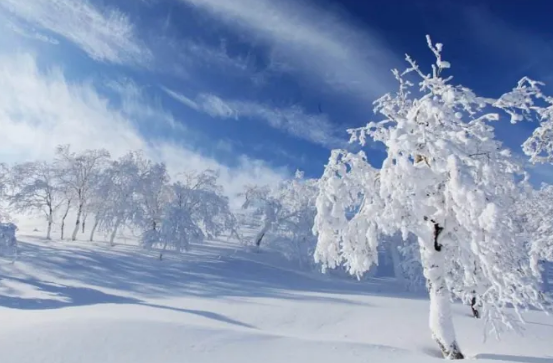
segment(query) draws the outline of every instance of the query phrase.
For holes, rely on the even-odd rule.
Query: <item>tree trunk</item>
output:
[[[159,260],[161,261],[163,257],[163,253],[164,253],[167,247],[168,243],[169,242],[165,241],[161,252],[160,251]]]
[[[67,206],[61,221],[61,240],[65,239],[64,238],[64,232],[65,224],[65,220],[68,214],[70,207],[71,203],[70,199],[67,203]]]
[[[52,219],[50,216],[48,220],[47,233],[46,238],[47,240],[51,240],[51,235],[52,223]]]
[[[430,305],[429,324],[433,339],[437,342],[443,354],[446,359],[463,359],[464,357],[456,340],[456,336],[452,318],[451,309],[450,296],[445,279],[445,256],[443,251],[443,247],[439,242],[438,238],[443,228],[436,223],[432,222],[433,233],[431,238],[424,240],[419,237],[419,242],[421,253],[421,260],[428,285],[430,300]]]
[[[398,245],[397,241],[394,240],[389,243],[389,250],[392,262],[394,274],[396,279],[399,283],[403,284],[405,283],[405,279],[403,274],[403,270],[401,266],[401,258],[399,252]]]
[[[51,240],[51,232],[53,221],[53,212],[51,204],[49,204],[48,207],[49,211],[48,209],[47,222],[48,222],[47,229],[47,233],[46,238],[47,240]]]
[[[74,241],[76,240],[77,235],[80,225],[80,220],[82,213],[83,208],[83,204],[84,203],[80,202],[77,213],[77,215],[75,227],[73,231],[71,239]]]
[[[85,232],[86,218],[87,220],[88,213],[84,212],[86,213],[83,213],[82,228],[81,232],[84,234]]]
[[[51,213],[48,217],[48,228],[46,230],[46,238],[49,242],[52,238],[52,235],[51,237],[52,231],[52,216]]]
[[[256,236],[255,239],[255,243],[256,247],[260,247],[262,241],[266,233],[267,233],[271,226],[271,223],[265,223],[263,227],[260,231]]]
[[[473,292],[474,294],[471,300],[471,309],[473,316],[474,317],[478,319],[480,317],[478,308],[477,307],[477,300],[475,292]]]
[[[95,232],[99,223],[99,219],[96,215],[95,220],[92,230],[91,231],[91,232],[89,240],[91,242],[93,241]]]
[[[117,219],[113,230],[110,237],[110,245],[113,246],[115,245],[114,241],[116,234],[121,222],[120,223],[120,219]]]

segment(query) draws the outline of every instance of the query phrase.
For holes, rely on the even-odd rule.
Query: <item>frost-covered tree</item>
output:
[[[522,145],[523,152],[528,156],[530,161],[535,164],[553,164],[553,97],[545,95],[542,91],[543,83],[525,77],[520,80],[515,88],[501,96],[494,105],[510,114],[512,123],[527,121],[538,121],[538,125],[531,135]],[[553,261],[553,221],[551,216],[553,211],[553,187],[545,185],[540,190],[532,192],[530,196],[521,200],[519,204],[521,212],[526,223],[525,231],[530,242],[530,254],[532,258],[532,266],[536,275],[541,275],[540,262],[544,260]]]
[[[315,200],[318,192],[317,181],[312,179],[305,179],[302,172],[298,171],[293,179],[284,180],[272,188],[265,186],[261,187],[257,186],[247,187],[244,195],[245,201],[242,207],[251,211],[252,215],[260,218],[261,226],[254,238],[254,245],[259,248],[261,244],[268,236],[272,239],[284,240],[292,244],[299,254],[303,244],[314,241],[312,230],[315,213]]]
[[[140,210],[135,216],[133,224],[141,229],[142,233],[142,241],[144,245],[149,246],[159,243],[159,227],[163,217],[164,207],[169,200],[170,193],[168,184],[170,179],[165,164],[161,163],[155,163],[150,160],[140,159],[139,164],[141,179],[136,192]]]
[[[91,197],[94,183],[98,180],[98,175],[104,167],[109,159],[110,155],[106,150],[87,150],[79,154],[71,151],[68,145],[60,146],[56,149],[56,165],[61,171],[60,178],[64,186],[72,195],[77,211],[75,227],[72,234],[71,239],[76,240],[77,234],[80,226],[83,211]]]
[[[261,227],[254,238],[254,245],[259,248],[263,240],[266,235],[271,229],[278,219],[278,215],[280,212],[280,205],[279,201],[270,196],[272,190],[267,186],[247,186],[244,193],[245,201],[242,206],[243,209],[254,208],[254,215],[259,216],[261,223]]]
[[[55,214],[64,201],[63,193],[60,189],[59,172],[53,164],[42,161],[30,162],[15,165],[12,169],[11,176],[14,192],[9,198],[10,204],[18,213],[38,213],[43,214],[47,222],[47,226],[46,239],[51,240],[51,232]]]
[[[177,251],[181,252],[189,249],[190,244],[203,242],[205,236],[202,230],[194,220],[190,209],[189,198],[190,190],[178,181],[170,187],[172,196],[171,200],[165,207],[164,216],[160,227],[159,236],[159,241],[162,245],[162,250],[159,256],[160,261],[163,257],[163,254],[168,246]]]
[[[142,181],[142,177],[139,162],[142,162],[143,158],[141,154],[136,152],[131,152],[117,160],[110,162],[109,166],[98,176],[98,180],[95,185],[92,201],[89,209],[94,209],[96,214],[91,239],[96,228],[103,230],[110,233],[110,244],[113,245],[117,233],[120,227],[134,220],[136,215],[140,213],[140,207],[137,192]]]
[[[539,190],[531,190],[527,193],[518,201],[516,210],[517,216],[521,225],[520,228],[529,246],[529,255],[531,259],[531,266],[536,276],[542,276],[541,266],[543,261],[553,261],[553,185],[543,184]]]
[[[235,226],[236,221],[234,216],[230,211],[228,198],[223,195],[223,189],[218,183],[218,174],[210,169],[199,173],[195,172],[183,174],[180,181],[174,183],[169,189],[170,200],[164,205],[162,218],[157,239],[143,241],[147,245],[156,244],[162,246],[161,259],[165,250],[169,247],[178,251],[187,251],[191,243],[201,243],[206,237],[213,238],[226,231],[231,231]]]
[[[441,56],[442,44],[432,44],[428,37],[428,44],[437,59],[430,74],[425,74],[410,57],[406,58],[410,66],[405,72],[392,71],[400,84],[397,94],[387,94],[375,102],[377,110],[385,119],[351,131],[352,140],[365,144],[367,137],[386,146],[387,155],[380,169],[372,167],[364,154],[333,152],[323,177],[327,179],[319,194],[314,232],[319,236],[315,258],[329,268],[345,263],[352,274],[361,274],[376,262],[376,252],[383,235],[392,236],[400,231],[405,240],[410,234],[416,237],[430,298],[429,323],[433,338],[448,359],[463,359],[457,340],[451,315],[450,298],[455,297],[465,300],[471,296],[477,296],[483,317],[494,333],[500,333],[501,323],[511,328],[518,327],[506,309],[512,305],[519,316],[520,309],[532,306],[544,309],[538,282],[532,274],[524,242],[518,233],[511,214],[513,199],[509,197],[521,191],[517,182],[523,178],[521,169],[496,139],[491,123],[500,117],[489,111],[497,101],[477,96],[471,89],[451,84],[451,77],[443,78],[441,73],[451,66]],[[413,75],[419,79],[419,91],[411,92],[413,85],[408,78]],[[356,206],[353,210],[347,210],[353,201]]]

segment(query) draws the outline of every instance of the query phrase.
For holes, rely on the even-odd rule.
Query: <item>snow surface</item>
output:
[[[212,241],[183,255],[167,254],[160,262],[155,251],[148,252],[130,244],[121,244],[111,248],[107,243],[45,241],[38,237],[38,231],[32,235],[19,234],[20,251],[18,261],[0,260],[0,363],[125,363],[222,362],[231,363],[264,362],[306,363],[367,362],[429,363],[443,361],[427,327],[429,302],[426,296],[402,293],[392,279],[366,279],[357,282],[338,275],[324,275],[299,269],[296,264],[269,250],[254,253],[237,244],[225,241]],[[455,304],[453,311],[458,340],[464,353],[479,362],[517,362],[540,363],[553,362],[553,318],[538,312],[526,313],[528,323],[524,337],[508,332],[500,342],[491,337],[484,343],[481,322],[471,317],[469,307]]]

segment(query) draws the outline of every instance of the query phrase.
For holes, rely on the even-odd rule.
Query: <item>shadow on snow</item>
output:
[[[519,356],[512,355],[492,354],[479,354],[474,358],[478,359],[495,360],[509,362],[532,363],[553,363],[553,357],[541,357]]]
[[[14,309],[31,310],[56,309],[71,306],[82,306],[100,304],[134,304],[153,308],[170,310],[185,313],[196,315],[233,325],[249,328],[255,328],[254,326],[232,319],[220,314],[208,311],[191,309],[186,309],[148,303],[132,297],[126,297],[105,293],[101,291],[90,288],[69,286],[32,279],[24,279],[0,276],[0,280],[5,279],[32,286],[37,290],[43,293],[47,293],[51,298],[32,298],[5,296],[0,295],[0,306]]]
[[[198,258],[188,254],[171,258],[167,257],[162,261],[146,253],[118,248],[91,250],[70,246],[66,247],[60,244],[49,246],[20,242],[19,262],[32,261],[32,265],[43,271],[47,271],[53,279],[76,281],[83,284],[133,293],[150,298],[154,297],[188,296],[218,298],[249,297],[271,297],[297,300],[316,301],[330,301],[352,304],[362,304],[339,295],[369,295],[391,294],[398,297],[421,298],[425,295],[399,293],[396,286],[381,283],[377,280],[355,281],[347,281],[320,274],[306,273],[278,268],[261,262],[241,258],[254,258],[251,253],[233,256],[221,256],[213,258]],[[35,278],[37,276],[25,275],[18,277]],[[324,292],[324,296],[315,294]]]

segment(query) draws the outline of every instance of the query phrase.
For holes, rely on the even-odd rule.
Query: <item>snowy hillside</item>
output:
[[[397,362],[422,363],[442,361],[441,354],[428,333],[428,302],[425,296],[400,293],[391,280],[375,279],[360,282],[297,270],[292,263],[270,252],[253,253],[234,243],[212,241],[186,254],[169,254],[160,262],[155,252],[148,252],[131,245],[108,246],[107,242],[47,242],[21,232],[19,258],[14,264],[2,259],[0,285],[0,351],[2,363],[72,362],[91,363],[253,362],[349,362]],[[537,312],[528,313],[525,337],[507,332],[500,342],[491,337],[484,343],[480,321],[471,317],[468,306],[454,305],[454,318],[461,346],[468,358],[484,362],[517,362],[540,363],[553,362],[553,318]]]

